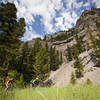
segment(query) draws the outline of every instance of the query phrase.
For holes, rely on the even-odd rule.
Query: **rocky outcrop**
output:
[[[68,43],[72,41],[73,41],[74,37],[71,37],[67,39],[66,40],[53,42],[52,45],[58,45]]]
[[[81,16],[78,20],[76,24],[75,29],[79,31],[77,32],[83,31],[81,30],[87,29],[88,30],[89,29],[93,32],[94,32],[94,31],[98,33],[100,31],[97,29],[96,22],[100,22],[100,9],[98,8],[99,9],[94,8],[96,9],[88,10],[84,11]],[[94,34],[92,35],[97,35],[95,34],[93,33]]]
[[[91,34],[96,38],[98,37],[98,33],[100,36],[100,31],[97,26],[97,22],[100,22],[100,9],[92,8],[91,10],[87,10],[83,12],[81,16],[77,22],[75,28],[74,26],[73,30],[76,31],[79,37],[83,37],[84,46],[86,50],[87,51],[82,52],[79,56],[79,57],[81,60],[82,64],[84,67],[84,74],[82,78],[78,79],[77,80],[77,84],[81,84],[86,82],[88,78],[89,79],[91,80],[93,84],[100,84],[100,79],[99,81],[100,77],[99,72],[100,72],[100,68],[96,66],[97,60],[93,57],[94,51],[93,49],[88,48],[88,45],[91,46],[91,42],[90,35]],[[57,86],[63,86],[61,85],[65,86],[70,84],[70,78],[71,78],[70,76],[72,72],[74,72],[75,69],[73,67],[73,62],[68,63],[65,57],[65,52],[68,44],[69,45],[71,46],[76,43],[74,35],[73,36],[65,40],[61,41],[56,41],[52,43],[56,48],[58,50],[63,52],[63,57],[64,61],[60,68],[56,71],[55,72],[51,72],[51,74],[50,78],[56,87]],[[72,31],[68,31],[64,33],[62,34],[65,34],[70,32]]]

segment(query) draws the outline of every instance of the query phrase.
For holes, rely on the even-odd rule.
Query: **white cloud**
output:
[[[83,5],[83,1],[82,1],[78,3],[76,2],[72,5],[74,5],[74,8],[80,9]]]
[[[68,11],[64,10],[60,15],[60,17],[55,18],[56,21],[55,26],[59,29],[60,28],[62,30],[68,30],[68,29],[73,27],[72,24],[76,25],[75,24],[76,22],[79,17],[80,16],[77,16],[76,12],[72,10],[70,11]]]
[[[77,20],[79,17],[77,14],[77,10],[74,9],[79,9],[83,6],[83,2],[81,1],[82,2],[77,2],[77,0],[64,0],[66,8],[61,11],[63,12],[61,12],[59,17],[55,18],[56,22],[55,25],[57,28],[58,30],[60,28],[62,30],[68,30],[68,29],[73,27],[73,25],[75,25]]]
[[[64,30],[63,21],[63,17],[57,17],[55,18],[56,24],[55,22],[56,30],[60,29],[60,28]]]
[[[60,6],[61,1],[59,0],[58,1],[58,6],[55,6],[55,2],[54,4],[53,0],[21,0],[19,5],[17,6],[18,10],[18,17],[20,17],[24,16],[26,20],[26,23],[30,24],[29,23],[34,21],[34,19],[33,15],[40,15],[42,17],[42,21],[45,27],[45,30],[49,32],[51,31],[49,30],[53,30],[52,27],[53,29],[52,24],[52,19],[55,17],[56,13],[55,9],[58,10],[56,9],[61,8],[61,4]],[[50,25],[50,28],[47,27]]]
[[[77,0],[64,0],[66,4],[67,10],[80,9],[83,5],[83,1],[77,2]]]
[[[89,7],[90,6],[90,2],[89,1],[87,2],[82,6],[86,7]]]
[[[65,0],[66,5],[67,9],[72,9],[72,4],[76,2],[76,0]]]
[[[55,0],[21,0],[19,4],[17,3],[19,2],[15,1],[16,7],[17,5],[18,12],[17,14],[19,18],[22,17],[24,17],[27,24],[29,24],[29,25],[33,23],[34,21],[34,16],[39,15],[41,16],[41,21],[43,24],[45,28],[45,30],[47,33],[54,32],[55,32],[54,28],[53,27],[53,22],[52,22],[56,15],[56,11],[54,10],[58,10],[62,8],[63,7],[62,4],[61,0],[57,0],[55,3]]]
[[[95,3],[97,8],[100,8],[100,0],[92,0],[93,3]]]
[[[36,33],[35,32],[32,28],[32,26],[30,26],[28,27],[30,28],[26,27],[26,31],[24,35],[24,36],[20,39],[24,41],[33,40],[31,39],[39,37],[44,38],[42,36]]]
[[[73,11],[72,14],[72,18],[77,18],[78,17],[76,13]]]

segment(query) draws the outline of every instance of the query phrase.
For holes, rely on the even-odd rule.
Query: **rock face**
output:
[[[93,53],[93,49],[87,47],[89,46],[87,45],[91,46],[91,42],[90,35],[88,34],[92,34],[95,38],[98,38],[98,35],[100,35],[100,27],[98,28],[97,24],[100,23],[100,9],[94,8],[93,7],[90,11],[88,10],[84,11],[78,20],[75,27],[67,31],[63,31],[56,33],[53,35],[48,35],[44,36],[46,37],[44,41],[41,41],[45,43],[45,41],[49,43],[48,44],[53,46],[56,47],[56,51],[57,50],[63,54],[63,63],[58,70],[51,72],[51,74],[49,78],[53,82],[54,86],[65,86],[70,84],[71,73],[75,71],[75,68],[74,70],[73,65],[74,61],[70,62],[68,62],[65,56],[66,55],[65,53],[68,45],[70,46],[74,46],[72,45],[76,44],[75,35],[75,33],[77,33],[79,37],[83,37],[84,47],[85,47],[85,51],[80,54],[79,57],[81,60],[84,67],[84,76],[82,78],[78,79],[77,80],[77,84],[82,84],[80,83],[86,82],[87,79],[89,79],[91,80],[93,84],[100,84],[100,68],[96,66],[96,59],[95,59],[92,57]],[[66,36],[66,38],[60,39],[62,35]],[[32,42],[31,40],[31,42],[30,45]]]
[[[84,29],[89,28],[93,31],[95,31],[97,27],[96,26],[96,22],[99,21],[100,21],[100,9],[93,9],[89,11],[88,10],[84,11],[79,19],[76,24],[76,27],[75,28],[79,31],[84,30],[82,29],[86,28]]]
[[[72,71],[73,73],[75,69],[71,66],[73,66],[73,61],[68,63],[66,62],[65,61],[57,71],[55,71],[51,72],[51,74],[49,78],[51,80],[52,80],[54,86],[63,86],[70,85],[70,78]]]
[[[79,55],[79,57],[81,60],[84,67],[84,76],[82,78],[78,79],[77,80],[77,84],[81,84],[86,82],[88,78],[89,79],[90,79],[93,84],[100,84],[100,68],[99,68],[95,66],[96,64],[96,58],[95,60],[92,56],[93,52],[93,49],[88,49],[88,48],[87,44],[91,45],[91,42],[89,34],[91,34],[97,38],[100,33],[100,29],[98,29],[97,24],[96,26],[97,22],[100,22],[100,9],[93,8],[89,11],[87,10],[83,12],[81,16],[78,20],[75,27],[71,30],[77,31],[79,36],[83,36],[84,45],[86,49],[86,51],[85,51]],[[75,71],[75,69],[73,67],[73,62],[75,61],[70,62],[69,64],[67,60],[66,61],[65,52],[68,44],[69,45],[71,46],[76,43],[74,35],[73,36],[69,38],[62,41],[58,41],[52,42],[52,45],[56,47],[57,50],[62,51],[63,55],[63,63],[57,71],[53,72],[51,72],[51,75],[49,79],[51,79],[54,84],[54,86],[65,86],[70,84],[71,74],[71,73]],[[62,34],[68,34],[72,31],[69,30],[69,31],[61,33]],[[57,37],[57,35],[54,36]]]

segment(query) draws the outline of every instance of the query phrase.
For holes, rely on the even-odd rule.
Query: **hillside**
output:
[[[56,33],[55,34],[51,36],[52,35],[47,35],[45,36],[45,40],[49,42],[55,47],[56,47],[56,50],[61,51],[63,55],[63,63],[58,70],[54,71],[52,71],[50,76],[49,79],[52,80],[53,84],[56,86],[65,86],[69,84],[70,84],[71,74],[73,72],[75,72],[74,64],[74,60],[70,62],[66,59],[66,54],[67,46],[68,46],[72,47],[75,43],[76,45],[75,34],[75,33],[78,34],[79,37],[82,37],[83,44],[80,44],[86,49],[81,53],[80,53],[78,57],[81,59],[82,64],[84,67],[83,77],[77,79],[77,84],[85,83],[87,80],[88,79],[94,84],[100,84],[100,67],[98,67],[97,63],[97,59],[93,57],[95,49],[91,48],[92,44],[92,42],[90,34],[92,34],[93,37],[98,38],[100,34],[100,9],[92,8],[89,12],[89,10],[84,11],[81,16],[78,20],[75,27],[71,29],[68,31],[63,31]],[[72,35],[69,35],[70,34]]]
[[[73,63],[74,61],[69,62],[65,61],[63,63],[58,70],[54,71],[52,71],[50,76],[49,79],[52,80],[54,86],[63,86],[70,85],[71,73],[74,72],[75,72],[75,68],[72,67],[74,66]],[[84,70],[84,76],[81,78],[77,79],[77,83],[76,81],[77,84],[82,84],[86,82],[88,78],[89,79],[90,79],[92,83],[96,85],[96,84],[100,84],[100,73],[99,75],[100,71],[100,68],[96,67],[92,67],[94,66],[94,63],[91,61],[89,61],[90,59],[88,55],[85,55],[88,53],[84,52],[85,56],[81,54],[83,57],[87,57],[83,60],[85,65]]]

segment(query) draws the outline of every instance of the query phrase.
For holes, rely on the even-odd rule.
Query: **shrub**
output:
[[[96,22],[97,29],[98,28],[100,28],[100,22]]]
[[[88,79],[86,80],[86,84],[89,84],[87,85],[92,84],[91,80],[89,79]]]

